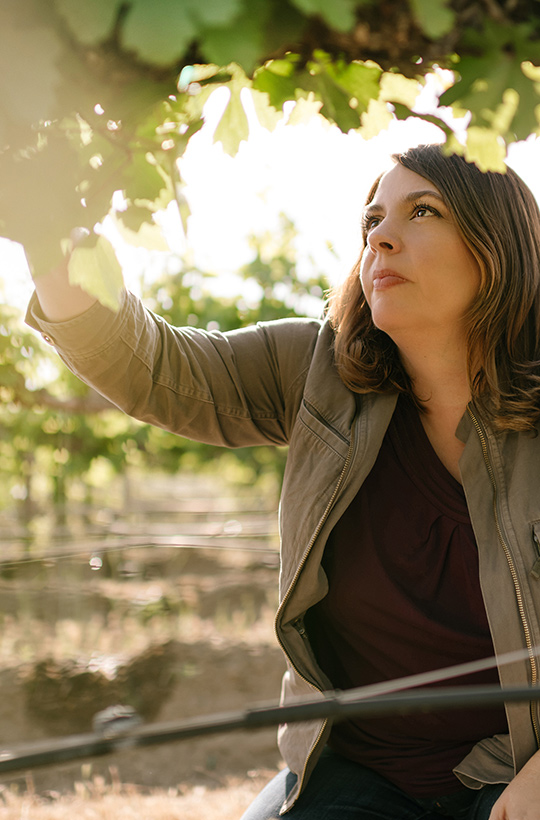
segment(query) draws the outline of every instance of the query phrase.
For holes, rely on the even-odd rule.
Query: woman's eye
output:
[[[414,211],[414,216],[424,217],[427,216],[437,215],[437,211],[430,206],[424,205],[418,205]]]
[[[373,216],[365,219],[363,226],[365,232],[367,233],[374,228],[380,223],[380,217]]]

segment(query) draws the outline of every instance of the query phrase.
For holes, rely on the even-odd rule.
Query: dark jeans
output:
[[[416,799],[409,797],[383,777],[367,768],[341,757],[327,748],[323,753],[304,791],[295,805],[285,816],[286,820],[362,820],[438,820],[442,817],[449,817],[458,820],[488,820],[492,807],[504,789],[505,783],[486,786],[479,790],[464,789],[453,795],[426,799]],[[278,818],[281,805],[296,781],[296,776],[286,768],[268,784],[244,814],[242,820],[271,820]]]

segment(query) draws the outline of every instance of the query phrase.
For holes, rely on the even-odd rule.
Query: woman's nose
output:
[[[388,223],[387,220],[383,220],[380,224],[374,227],[369,233],[367,239],[368,245],[373,251],[382,250],[389,252],[394,252],[400,249],[400,241],[396,233]]]

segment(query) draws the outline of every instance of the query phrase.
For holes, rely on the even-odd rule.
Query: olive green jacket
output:
[[[397,396],[355,395],[340,381],[333,359],[333,334],[328,324],[314,320],[279,320],[228,333],[171,327],[144,309],[136,298],[126,294],[121,310],[115,314],[97,304],[77,319],[57,324],[45,322],[34,297],[26,320],[55,346],[68,367],[130,415],[195,440],[231,447],[266,444],[290,445],[280,508],[282,555],[280,578],[280,605],[276,618],[276,632],[289,666],[283,680],[282,699],[285,703],[299,696],[315,698],[332,686],[318,667],[303,628],[303,614],[327,593],[328,583],[320,562],[328,535],[372,468],[395,406]],[[531,570],[539,557],[540,513],[540,438],[518,433],[494,434],[474,409],[468,409],[456,433],[466,445],[460,464],[466,496],[479,551],[481,586],[497,655],[526,647],[528,658],[500,667],[501,684],[537,683],[539,660],[532,648],[540,646],[540,580]],[[484,783],[508,782],[538,748],[538,705],[508,704],[509,734],[480,741],[455,772],[469,787],[478,788]],[[327,720],[281,726],[278,743],[287,765],[299,775],[298,783],[281,810],[289,810],[314,766],[331,728]]]

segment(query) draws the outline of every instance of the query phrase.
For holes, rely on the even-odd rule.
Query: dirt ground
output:
[[[155,698],[156,708],[152,710],[152,719],[157,722],[176,721],[203,715],[241,709],[264,702],[276,701],[283,664],[280,650],[245,645],[217,647],[211,645],[170,642],[163,647],[156,647],[144,657],[147,675],[139,669],[139,686],[147,686],[147,698]],[[221,785],[231,776],[244,777],[254,770],[277,770],[280,760],[273,728],[254,732],[237,732],[123,751],[86,761],[45,767],[33,770],[32,781],[37,791],[70,791],[77,782],[99,776],[110,782],[111,770],[121,782],[156,788],[175,788],[182,784]],[[32,701],[34,694],[19,670],[8,670],[0,676],[0,724],[2,731],[0,752],[16,742],[42,739],[89,730],[88,717],[94,710],[91,703],[104,705],[110,700],[99,686],[80,687],[78,693],[70,691],[68,679],[60,675],[54,679],[49,694],[57,708],[40,715]],[[1,784],[26,786],[28,773],[6,775],[0,778]],[[74,718],[70,702],[74,698],[82,700],[78,716]],[[165,668],[175,683],[159,684]],[[38,689],[43,696],[44,685],[41,681]],[[77,678],[71,676],[71,690]]]
[[[192,481],[170,488],[169,482],[152,487],[151,498],[136,498],[129,511],[109,517],[104,528],[92,526],[73,540],[73,524],[68,539],[70,559],[10,561],[5,556],[23,554],[13,521],[3,521],[0,535],[4,545],[4,559],[0,566],[0,754],[21,743],[91,732],[93,715],[109,706],[120,703],[134,707],[146,725],[238,710],[278,701],[284,661],[273,632],[273,617],[277,600],[278,568],[274,514],[255,501],[223,502],[207,513],[209,499],[196,500]],[[165,795],[228,787],[232,783],[251,783],[251,792],[278,770],[281,762],[276,742],[276,728],[250,732],[223,733],[192,740],[128,749],[104,756],[0,775],[0,795],[34,793],[40,797],[78,794],[83,784],[102,784],[104,789],[134,784],[140,794],[161,790]],[[149,548],[130,547],[143,533]],[[45,547],[58,551],[57,540]]]

